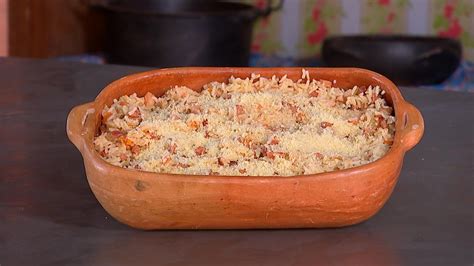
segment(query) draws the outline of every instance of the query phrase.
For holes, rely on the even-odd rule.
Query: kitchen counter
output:
[[[91,101],[106,84],[124,75],[145,70],[141,68],[110,65],[96,65],[46,60],[0,58],[0,265],[157,265],[358,265],[473,265],[473,240],[474,104],[474,94],[436,91],[407,88],[402,90],[403,96],[422,111],[425,121],[425,137],[413,150],[407,153],[401,175],[392,196],[380,212],[365,223],[340,229],[192,231],[140,231],[121,224],[108,215],[98,203],[87,184],[81,156],[66,137],[65,123],[68,112],[73,106]]]

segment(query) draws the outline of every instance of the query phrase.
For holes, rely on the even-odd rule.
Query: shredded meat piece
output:
[[[243,106],[241,105],[237,105],[235,106],[236,108],[236,112],[237,116],[245,114],[245,110]]]
[[[333,126],[333,123],[327,122],[321,122],[321,127],[324,128],[330,127]]]
[[[154,106],[156,101],[156,97],[152,94],[153,93],[147,92],[144,97],[144,103],[146,107],[150,108]]]
[[[201,146],[200,146],[196,148],[195,151],[196,155],[204,155],[202,154],[206,153],[206,148]]]

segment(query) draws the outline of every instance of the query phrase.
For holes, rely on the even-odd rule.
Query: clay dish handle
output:
[[[72,143],[76,146],[81,153],[83,149],[84,145],[84,136],[89,133],[88,129],[85,125],[88,118],[91,114],[95,113],[95,109],[93,108],[94,104],[92,101],[88,103],[84,104],[74,107],[70,112],[67,119],[66,128],[68,137]]]
[[[403,105],[404,105],[406,111],[403,114],[403,125],[402,129],[400,133],[401,135],[401,143],[404,150],[407,151],[413,148],[421,139],[423,135],[424,131],[424,121],[422,116],[420,112],[416,107],[406,101]]]

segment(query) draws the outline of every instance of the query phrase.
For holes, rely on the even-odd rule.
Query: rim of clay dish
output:
[[[357,175],[371,171],[384,165],[397,165],[403,158],[405,153],[415,145],[405,144],[403,139],[407,134],[406,130],[407,118],[407,110],[411,104],[405,101],[396,85],[388,79],[382,75],[372,71],[358,68],[304,68],[314,75],[318,71],[323,71],[335,73],[344,73],[352,75],[368,75],[372,79],[383,85],[386,93],[390,95],[396,119],[394,141],[388,152],[381,158],[373,162],[363,165],[341,170],[307,175],[283,176],[232,176],[218,175],[214,176],[206,175],[192,175],[161,173],[151,172],[124,168],[113,165],[102,159],[94,147],[93,140],[97,127],[102,107],[95,110],[94,119],[90,119],[91,116],[87,117],[84,127],[95,129],[87,135],[81,134],[83,148],[80,149],[84,160],[90,160],[92,164],[102,172],[106,173],[112,171],[117,175],[126,176],[130,173],[134,175],[139,174],[141,179],[155,178],[181,180],[188,180],[196,182],[207,182],[211,181],[218,182],[248,181],[267,182],[282,181],[290,179],[314,178],[323,179],[330,179],[341,178],[351,175]],[[231,71],[245,71],[250,73],[273,72],[280,74],[286,71],[301,71],[302,67],[278,68],[238,68],[187,67],[183,68],[173,68],[153,70],[126,76],[111,83],[102,90],[93,102],[88,103],[93,108],[97,108],[97,102],[105,96],[109,90],[113,90],[127,84],[129,85],[136,81],[164,74],[177,74],[184,75],[191,72],[198,72],[204,74],[211,72],[216,72],[228,73]],[[421,121],[421,131],[424,128],[422,119]]]

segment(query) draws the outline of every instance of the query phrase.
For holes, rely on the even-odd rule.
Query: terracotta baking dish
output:
[[[356,224],[368,219],[380,210],[389,197],[398,179],[405,153],[418,143],[423,134],[424,128],[423,118],[416,108],[404,100],[396,86],[388,79],[371,71],[353,68],[308,68],[311,78],[335,80],[338,87],[351,89],[353,85],[363,86],[380,85],[386,92],[386,100],[394,107],[396,119],[396,132],[392,148],[384,157],[372,163],[354,168],[321,174],[287,177],[196,176],[153,173],[120,168],[104,161],[94,149],[93,139],[100,125],[102,110],[105,104],[111,105],[113,99],[126,94],[136,93],[141,97],[148,91],[160,96],[171,86],[184,85],[197,90],[210,81],[226,81],[231,75],[244,78],[255,72],[267,77],[288,75],[293,81],[301,78],[301,68],[174,68],[156,70],[127,76],[108,85],[93,102],[80,105],[72,109],[67,120],[67,135],[82,154],[89,184],[96,197],[107,212],[118,220],[132,227],[144,229],[231,229],[254,228],[307,228],[338,227]]]

